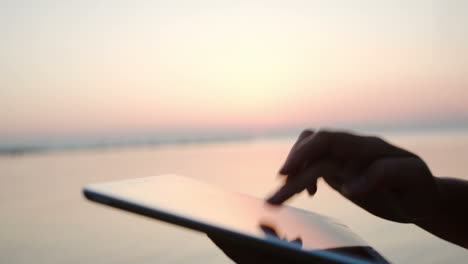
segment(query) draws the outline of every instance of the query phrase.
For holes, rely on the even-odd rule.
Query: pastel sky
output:
[[[0,143],[68,136],[153,133],[187,133],[209,131],[234,131],[260,133],[273,129],[330,124],[387,124],[396,126],[413,122],[463,122],[468,120],[468,1],[314,1],[308,0],[271,1],[178,1],[119,1],[115,0],[47,1],[1,0],[0,9]]]

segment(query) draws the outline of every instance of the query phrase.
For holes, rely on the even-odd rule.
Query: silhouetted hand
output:
[[[317,178],[323,177],[330,186],[359,206],[377,216],[390,220],[400,222],[413,222],[433,216],[437,211],[440,201],[440,193],[435,179],[422,159],[412,153],[392,145],[377,137],[360,136],[342,132],[319,131],[315,133],[306,129],[300,136],[290,152],[284,165],[279,173],[286,176],[286,182],[268,201],[275,204],[281,204],[295,194],[307,189],[310,194],[315,194]]]

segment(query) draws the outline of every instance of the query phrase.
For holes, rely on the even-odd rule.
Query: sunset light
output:
[[[311,126],[356,124],[397,126],[422,123],[434,126],[459,124],[468,117],[466,63],[468,37],[462,25],[466,17],[427,4],[423,1],[410,5],[389,3],[376,5],[370,1],[361,2],[352,8],[346,4],[336,5],[328,2],[277,4],[266,1],[237,3],[203,1],[194,6],[171,1],[147,3],[136,6],[123,2],[105,1],[100,4],[90,1],[65,5],[51,2],[39,8],[11,3],[2,8],[3,40],[0,45],[2,82],[0,119],[2,124],[0,141],[5,143],[34,138],[73,137],[84,135],[125,135],[177,133],[182,135],[196,131],[236,132],[262,134],[272,130]],[[453,7],[442,5],[451,11]],[[360,12],[352,11],[359,6]]]

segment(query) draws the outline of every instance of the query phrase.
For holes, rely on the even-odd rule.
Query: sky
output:
[[[395,127],[417,124],[440,126],[467,126],[468,120],[468,3],[462,0],[436,1],[300,1],[296,0],[208,1],[121,1],[115,0],[49,1],[0,0],[0,145],[40,142],[74,138],[155,135],[247,134],[262,134],[291,127],[299,127],[371,125]]]

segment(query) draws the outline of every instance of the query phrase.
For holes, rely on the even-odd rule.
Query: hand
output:
[[[358,136],[348,133],[323,131],[315,132],[307,130],[300,135],[290,152],[284,165],[279,173],[286,176],[286,182],[268,201],[275,204],[281,204],[295,194],[307,189],[310,194],[315,194],[317,178],[322,177],[332,187],[354,203],[373,214],[386,219],[399,222],[412,222],[429,217],[436,213],[440,200],[440,196],[437,183],[424,161],[414,154],[392,145],[377,137]]]

